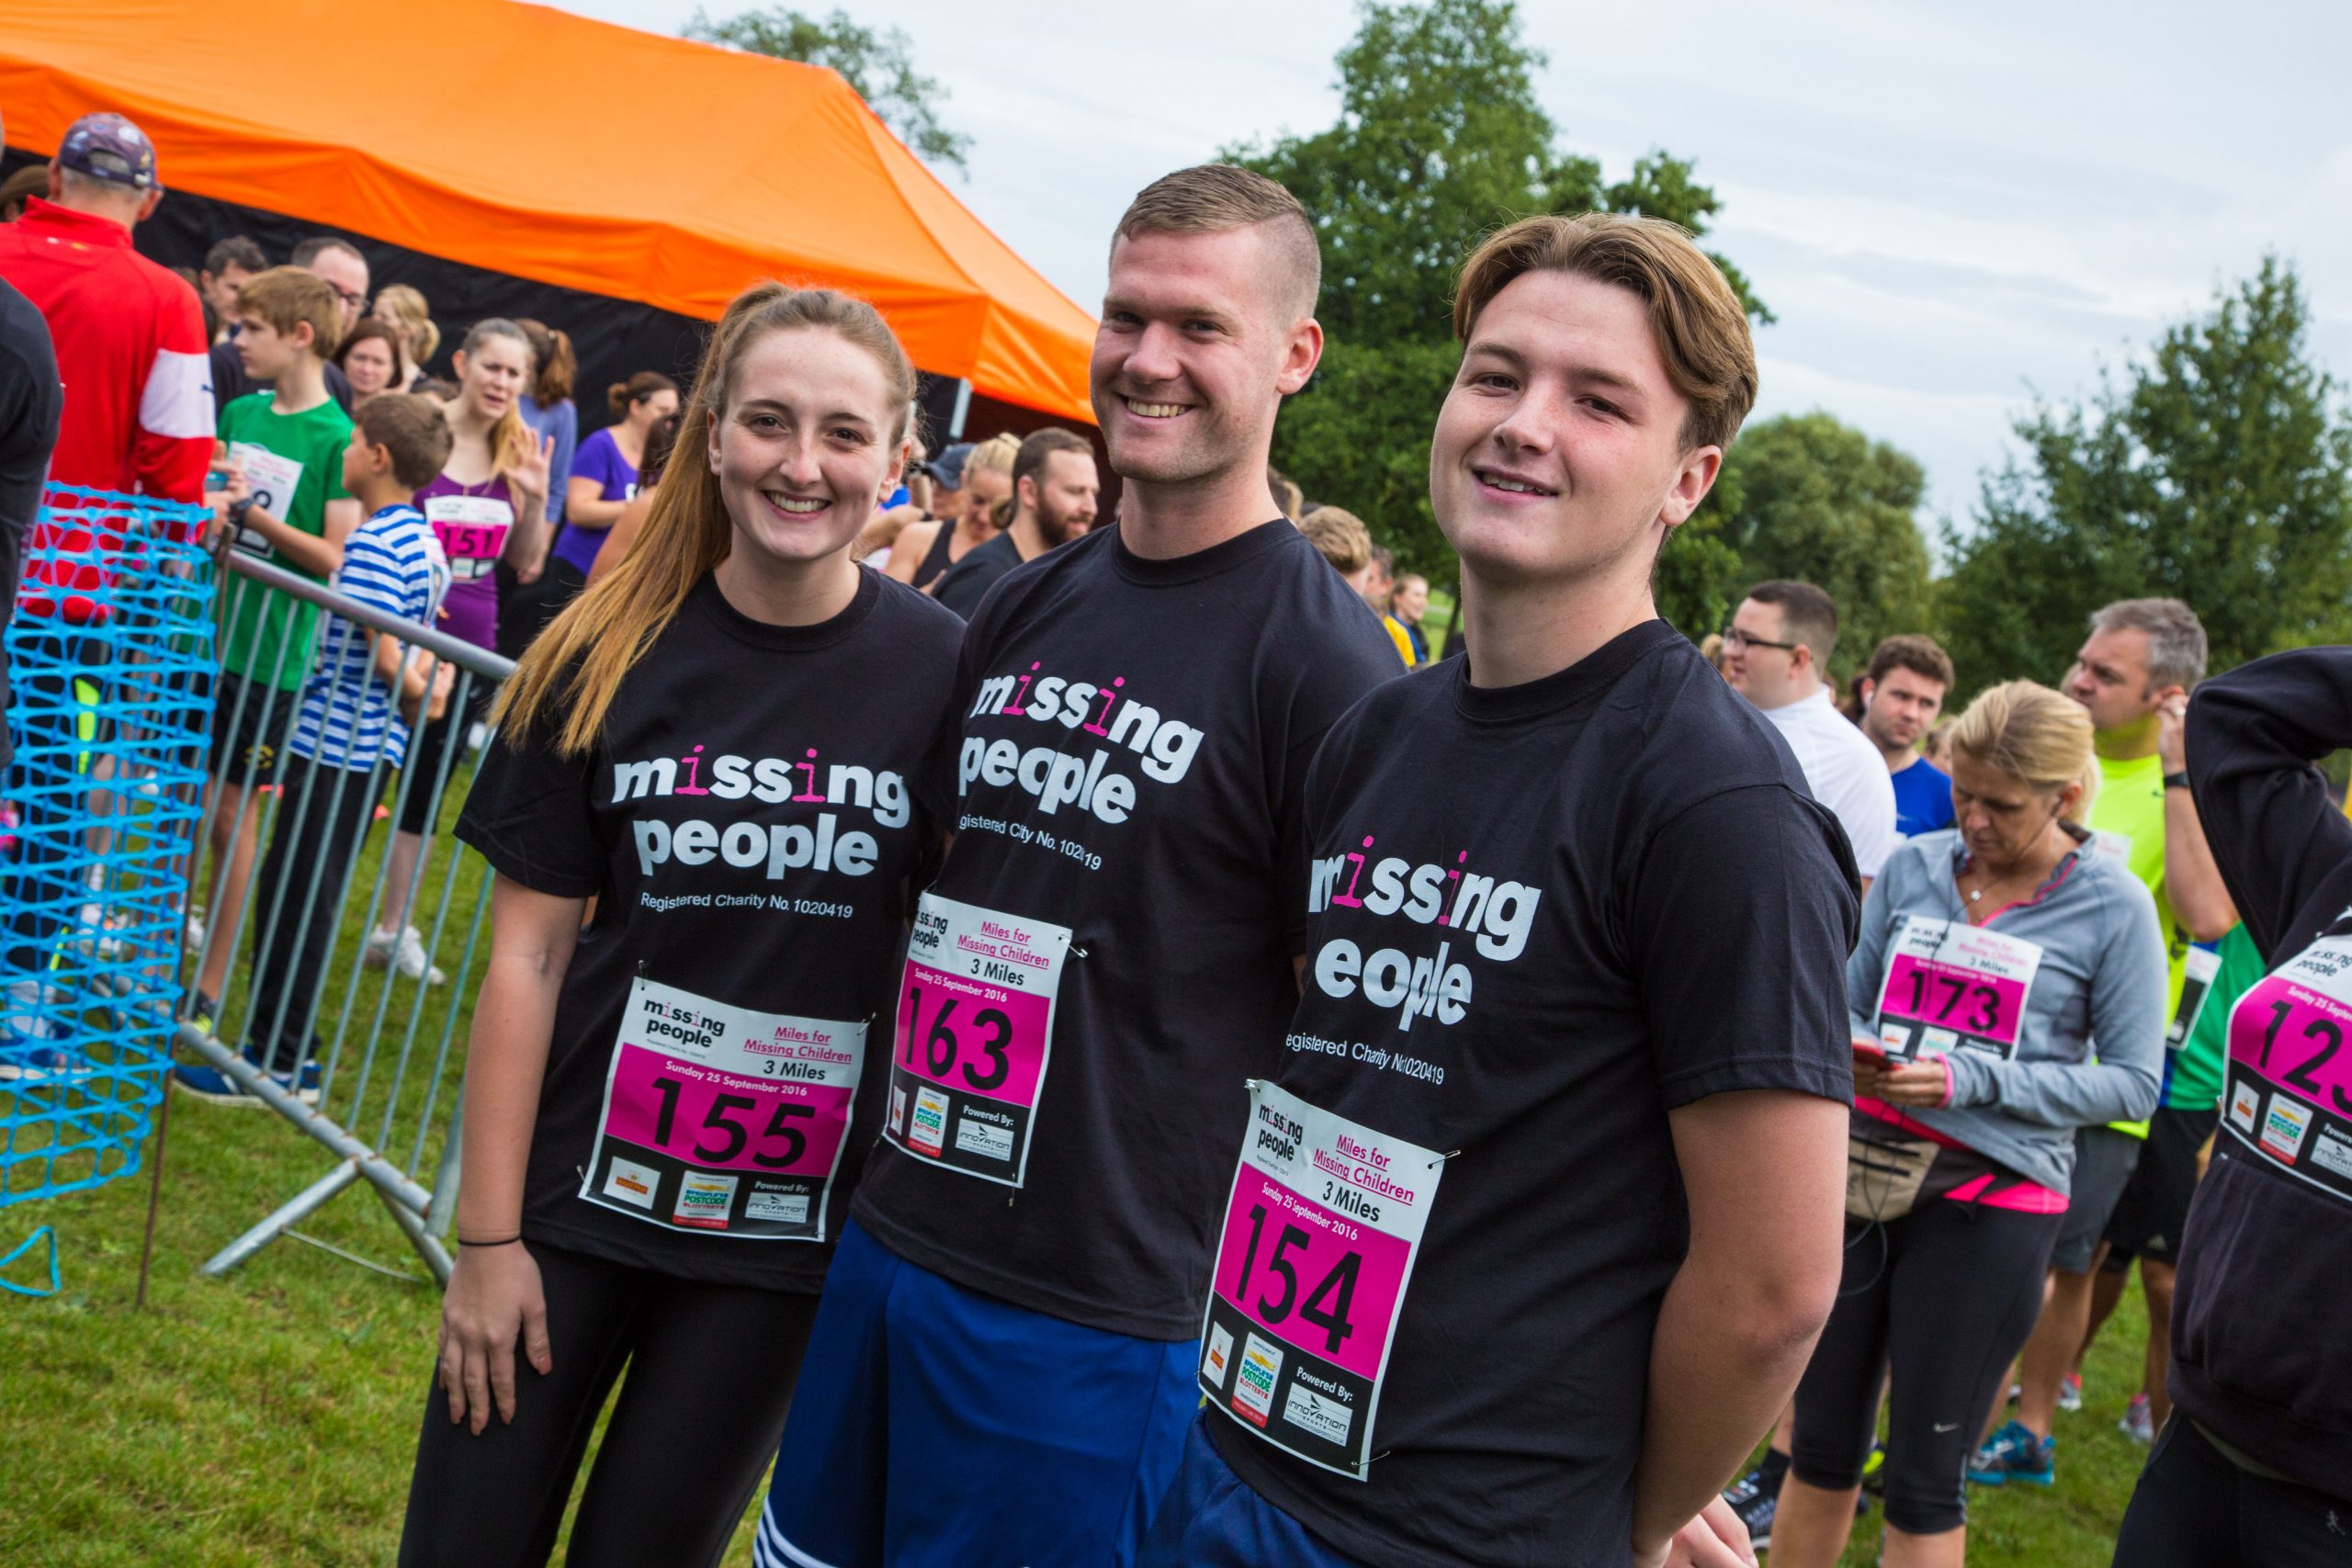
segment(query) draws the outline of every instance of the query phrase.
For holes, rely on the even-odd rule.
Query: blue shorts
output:
[[[844,1227],[805,1358],[755,1546],[758,1568],[1120,1568],[1132,1564],[1176,1466],[1198,1401],[1193,1374],[1197,1343],[1146,1340],[1080,1325],[974,1293],[895,1256],[853,1222]]]
[[[1207,1431],[1209,1422],[1226,1418],[1204,1409],[1186,1437],[1182,1461],[1139,1559],[1137,1568],[1358,1568],[1353,1563],[1243,1483],[1217,1453]]]

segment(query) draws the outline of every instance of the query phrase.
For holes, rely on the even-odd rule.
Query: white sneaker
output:
[[[407,926],[397,934],[380,930],[371,932],[367,942],[364,961],[369,968],[395,967],[399,973],[413,979],[422,979],[428,987],[446,984],[446,973],[428,960],[418,928]]]

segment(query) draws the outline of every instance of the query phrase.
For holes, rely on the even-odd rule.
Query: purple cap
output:
[[[55,156],[58,167],[139,190],[152,189],[157,183],[155,150],[143,131],[127,118],[112,113],[96,113],[82,117],[69,128]]]

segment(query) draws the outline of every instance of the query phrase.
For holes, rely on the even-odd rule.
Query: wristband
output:
[[[523,1239],[519,1231],[516,1235],[495,1240],[480,1241],[468,1239],[461,1237],[458,1238],[458,1245],[462,1248],[487,1248],[516,1244]]]
[[[2184,771],[2168,773],[2162,775],[2162,784],[2165,789],[2191,789],[2190,776]]]
[[[229,523],[243,528],[247,514],[254,505],[256,498],[249,496],[227,504],[225,513]]]

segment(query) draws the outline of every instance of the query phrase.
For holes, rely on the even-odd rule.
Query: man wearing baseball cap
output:
[[[136,125],[118,114],[91,114],[70,126],[50,167],[47,198],[32,197],[18,222],[0,228],[0,275],[33,302],[48,321],[66,389],[62,425],[51,471],[55,482],[198,502],[213,443],[214,410],[200,306],[190,286],[131,249],[131,229],[153,212],[163,195],[153,146]]]

